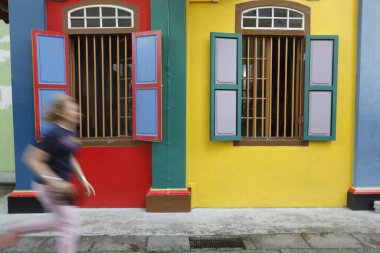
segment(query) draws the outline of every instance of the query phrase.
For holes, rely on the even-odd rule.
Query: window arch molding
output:
[[[69,34],[106,34],[125,33],[129,33],[138,31],[138,5],[134,5],[126,3],[121,1],[115,0],[87,0],[85,1],[81,1],[78,3],[63,7],[62,11],[63,13],[63,31]],[[131,27],[107,27],[85,28],[87,27],[79,28],[69,28],[69,22],[70,14],[77,10],[88,8],[89,7],[109,7],[126,11],[127,10],[132,13],[132,18],[131,23],[134,25]]]
[[[238,33],[257,35],[271,35],[275,34],[280,35],[300,35],[302,36],[310,34],[310,7],[297,3],[289,1],[281,0],[259,0],[257,1],[253,1],[237,4],[235,6],[235,32]],[[277,8],[283,8],[297,11],[303,13],[304,17],[304,30],[280,29],[262,29],[264,28],[256,29],[246,29],[242,28],[242,14],[246,11],[256,8],[261,8],[259,7]]]

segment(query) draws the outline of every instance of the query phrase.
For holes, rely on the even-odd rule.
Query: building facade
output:
[[[83,201],[82,207],[146,207],[148,211],[162,212],[189,211],[191,207],[341,207],[347,205],[353,209],[368,209],[371,202],[379,197],[380,175],[376,166],[378,159],[376,144],[379,137],[375,131],[377,124],[376,71],[365,64],[377,65],[380,49],[374,44],[377,17],[372,11],[379,7],[376,0],[318,0],[257,0],[249,1],[217,0],[156,0],[152,1],[118,0],[58,1],[26,0],[22,2],[9,1],[11,39],[13,106],[16,176],[16,191],[9,195],[11,212],[22,212],[38,206],[30,190],[30,180],[33,176],[21,162],[20,157],[26,145],[39,140],[49,128],[42,120],[45,108],[58,92],[70,94],[76,98],[83,114],[78,133],[83,146],[77,157],[97,191],[97,196]]]

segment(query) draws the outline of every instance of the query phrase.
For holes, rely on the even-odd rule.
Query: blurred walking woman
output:
[[[47,113],[45,120],[53,125],[44,138],[35,146],[29,146],[26,150],[23,156],[23,160],[28,167],[35,173],[36,179],[32,184],[32,188],[37,191],[37,197],[45,209],[52,213],[51,217],[19,223],[9,228],[8,233],[0,238],[0,249],[11,245],[16,242],[20,235],[27,233],[51,230],[56,230],[60,233],[56,242],[57,252],[62,253],[69,253],[76,252],[77,243],[79,236],[79,215],[76,207],[71,204],[77,193],[75,187],[70,181],[71,175],[74,174],[78,177],[85,188],[87,195],[95,195],[94,189],[86,179],[79,164],[73,156],[73,154],[79,147],[79,143],[75,136],[75,130],[76,126],[79,122],[80,116],[76,102],[69,96],[60,96],[55,101]]]

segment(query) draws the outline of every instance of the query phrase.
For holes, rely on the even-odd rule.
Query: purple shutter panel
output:
[[[242,34],[212,33],[210,35],[210,95],[210,139],[214,141],[232,141],[241,139],[241,97],[242,67]]]
[[[320,141],[335,140],[336,136],[336,119],[337,97],[337,89],[338,45],[338,36],[307,36],[306,42],[305,83],[304,136],[304,140]]]

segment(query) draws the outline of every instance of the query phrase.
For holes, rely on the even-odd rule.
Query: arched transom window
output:
[[[253,8],[243,11],[241,17],[241,29],[264,29],[268,30],[273,29],[279,30],[283,29],[292,30],[304,30],[304,14],[301,12],[293,9],[282,7],[256,7],[258,8]]]
[[[133,10],[126,8],[118,6],[112,5],[89,5],[87,6],[81,7],[70,10],[67,14],[68,16],[68,29],[98,28],[134,28],[134,14]]]

